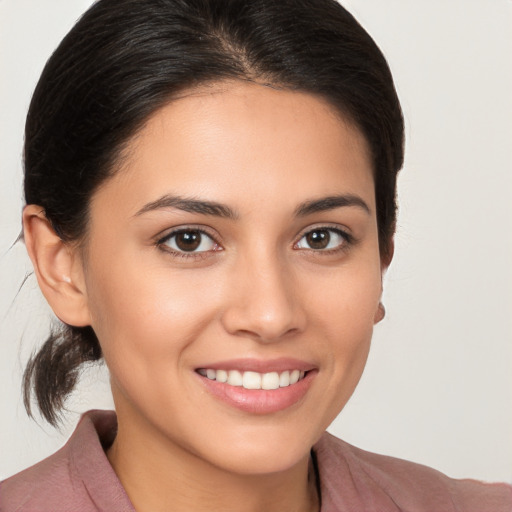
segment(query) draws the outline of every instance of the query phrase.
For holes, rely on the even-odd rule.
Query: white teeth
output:
[[[245,389],[261,389],[261,380],[262,382],[261,374],[254,372],[250,371],[246,371],[243,375],[243,384],[242,384]]]
[[[242,375],[239,371],[235,370],[231,370],[228,372],[228,376],[227,383],[233,386],[242,386],[243,384],[243,379]]]
[[[279,374],[276,372],[271,372],[269,373],[263,374],[262,378],[261,379],[261,389],[268,390],[278,389],[280,386],[280,381]]]
[[[228,373],[224,370],[217,370],[216,373],[216,380],[223,383],[228,381]]]
[[[290,382],[290,372],[288,371],[284,371],[286,372],[281,373],[279,380],[279,386],[281,387],[285,387],[289,386]]]
[[[246,389],[255,390],[261,389],[266,390],[273,390],[282,387],[287,387],[296,383],[300,380],[304,378],[306,372],[297,369],[289,371],[289,370],[280,373],[276,372],[260,373],[252,371],[241,372],[237,370],[225,370],[203,369],[198,370],[199,374],[211,380],[215,380],[222,383],[226,383],[232,386],[243,387]]]
[[[294,371],[290,372],[290,385],[294,384],[299,381],[300,375],[300,371],[298,370],[292,370]]]

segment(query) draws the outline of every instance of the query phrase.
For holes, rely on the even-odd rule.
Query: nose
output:
[[[230,334],[252,338],[259,342],[268,343],[273,342],[303,331],[305,327],[306,316],[301,304],[301,294],[299,293],[297,280],[292,270],[276,257],[246,259],[238,264],[232,274],[230,299],[222,315],[222,322],[224,327]]]

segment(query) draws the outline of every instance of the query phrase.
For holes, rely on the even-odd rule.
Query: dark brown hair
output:
[[[63,40],[46,65],[33,95],[26,122],[24,158],[25,168],[24,188],[26,203],[40,205],[57,233],[66,242],[82,240],[87,232],[89,202],[98,187],[115,172],[117,160],[124,146],[150,116],[181,90],[208,82],[237,78],[262,81],[281,88],[304,91],[323,97],[359,128],[368,142],[373,158],[380,249],[383,259],[389,259],[396,214],[395,194],[397,173],[403,162],[403,118],[390,71],[384,57],[373,40],[352,16],[334,0],[100,0],[91,7]],[[25,406],[30,415],[32,390],[42,414],[51,424],[56,424],[66,396],[72,391],[83,363],[101,359],[101,349],[93,329],[63,325],[50,335],[41,349],[28,363],[24,377]]]

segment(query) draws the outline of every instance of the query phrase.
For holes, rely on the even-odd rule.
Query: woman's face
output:
[[[304,93],[277,90],[254,84],[231,82],[198,89],[173,101],[155,114],[131,142],[120,169],[93,197],[84,267],[84,280],[92,325],[99,338],[109,370],[120,426],[150,444],[154,441],[223,468],[241,473],[265,473],[287,469],[305,458],[314,443],[347,402],[363,372],[381,293],[381,273],[371,164],[366,143],[358,130],[338,116],[325,101]]]

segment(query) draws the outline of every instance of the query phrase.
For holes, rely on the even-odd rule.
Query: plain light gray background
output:
[[[349,0],[344,3],[378,42],[391,64],[406,117],[407,151],[399,186],[400,210],[395,259],[385,281],[384,301],[388,315],[376,329],[370,359],[359,388],[330,431],[363,448],[424,463],[456,477],[512,481],[512,44],[512,2],[508,0]],[[60,432],[28,419],[22,405],[20,387],[22,368],[28,355],[45,336],[50,315],[32,276],[15,299],[19,287],[30,266],[22,243],[9,249],[19,233],[21,206],[21,157],[24,117],[35,82],[48,56],[78,17],[91,4],[90,0],[0,0],[0,382],[0,478],[5,477],[56,451],[70,433],[80,413],[92,407],[111,407],[106,369],[89,370],[69,405],[69,421]]]

